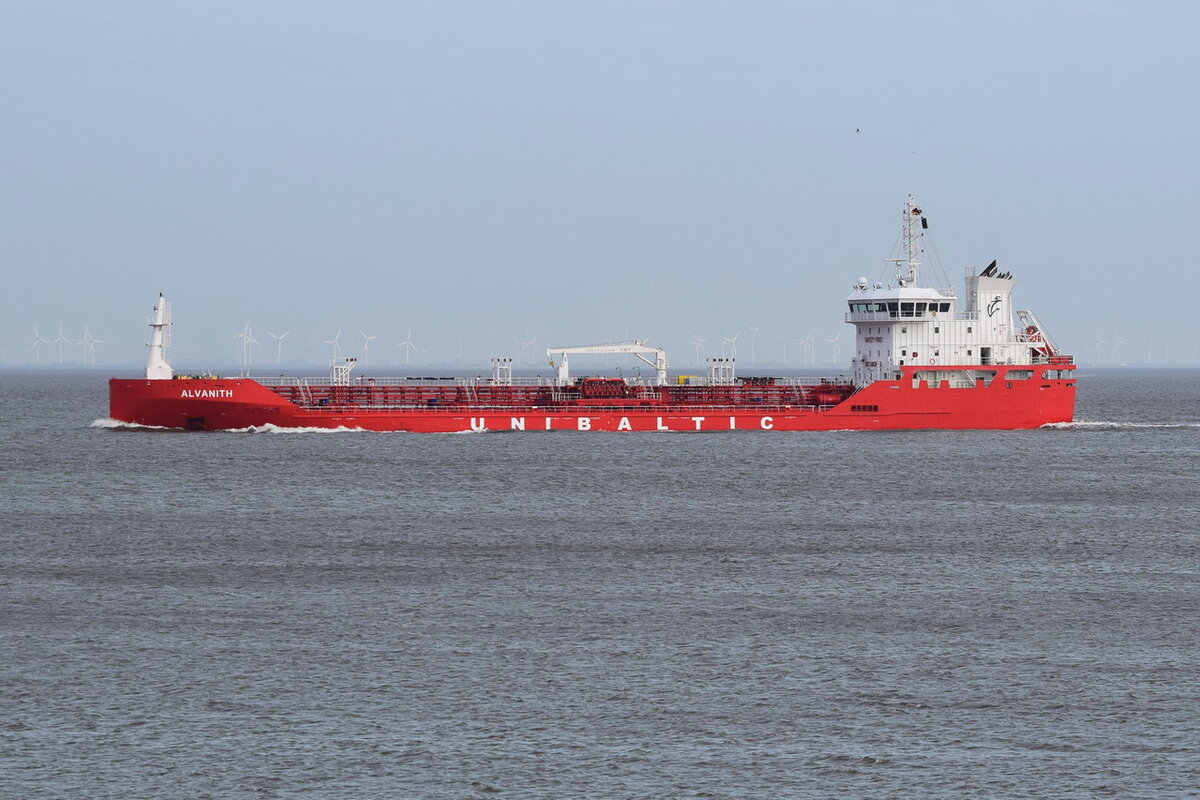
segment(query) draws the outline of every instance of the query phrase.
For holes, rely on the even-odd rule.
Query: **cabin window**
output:
[[[940,333],[940,327],[935,325],[934,332],[936,334]]]
[[[906,327],[902,327],[900,332],[903,334],[903,333],[907,333],[907,329]]]
[[[942,312],[949,312],[950,308],[950,303],[946,302],[940,304],[939,310]]]
[[[902,350],[902,352],[901,354],[906,356],[907,354],[907,350]]]
[[[899,302],[888,302],[887,305],[890,316],[894,317],[898,316],[899,308]]]
[[[972,333],[972,327],[970,326],[968,326],[966,330],[966,331],[968,334]]]
[[[972,350],[970,349],[967,350],[967,355],[970,356],[972,355]]]
[[[903,302],[900,304],[901,316],[905,317],[909,317],[913,316],[914,308],[914,303],[910,302]]]
[[[919,302],[915,304],[915,311],[917,316],[921,316],[925,314],[926,308],[926,303]]]

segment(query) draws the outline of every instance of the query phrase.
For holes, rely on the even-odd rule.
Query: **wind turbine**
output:
[[[334,337],[330,340],[324,340],[324,343],[333,345],[333,357],[336,358],[340,357],[341,353],[340,340],[340,328],[338,328]]]
[[[1102,338],[1099,332],[1097,332],[1096,340],[1092,347],[1096,363],[1098,364],[1102,363],[1102,354],[1105,347],[1108,343]]]
[[[1116,341],[1113,346],[1113,351],[1114,361],[1119,365],[1121,364],[1120,353],[1120,349],[1128,344],[1123,341],[1118,331],[1116,334]]]
[[[252,346],[259,344],[253,337],[248,321],[240,334],[236,334],[233,338],[241,340],[243,353],[242,362],[242,372],[243,378],[247,376],[251,364],[252,354]]]
[[[832,345],[833,359],[835,363],[839,361],[841,356],[840,351],[840,346],[839,341],[842,330],[839,330],[836,336],[832,338],[828,338],[824,340]]]
[[[35,326],[34,329],[35,335],[35,339],[30,349],[35,351],[35,364],[40,366],[40,345],[44,343],[49,345],[51,342],[40,335],[39,329]]]
[[[695,349],[695,363],[698,368],[701,363],[701,357],[706,339],[701,334],[697,333],[693,338],[692,343]]]
[[[537,334],[527,333],[524,339],[519,341],[518,360],[522,363],[533,363],[536,361],[537,347]]]
[[[407,330],[406,339],[395,346],[397,346],[406,348],[405,355],[405,364],[409,366],[411,358],[411,353],[415,350],[420,350],[411,340],[411,326],[409,326]]]
[[[94,366],[94,357],[95,345],[99,343],[103,343],[103,340],[96,339],[89,328],[85,327],[85,329],[82,342],[85,348],[85,356],[89,365]]]
[[[85,340],[81,338],[79,341],[68,340],[68,343],[73,346],[80,346],[84,350],[80,363],[84,365],[88,364],[87,363],[86,352],[86,344]]]
[[[801,341],[805,348],[805,353],[808,365],[811,366],[815,364],[815,338],[811,332]]]
[[[276,365],[279,365],[281,361],[281,350],[282,340],[291,333],[287,330],[283,334],[277,335],[272,332],[268,331],[269,335],[277,341],[277,352]]]
[[[739,330],[731,337],[723,337],[722,342],[722,355],[725,355],[727,351],[730,358],[736,359],[736,341],[739,336],[741,331]]]
[[[756,343],[756,337],[757,331],[761,329],[762,325],[756,326],[749,326],[748,324],[747,328],[751,333],[751,351],[750,360],[751,364],[756,363],[756,351],[755,347]]]
[[[63,333],[61,320],[58,327],[58,335],[56,339],[51,342],[58,345],[58,363],[60,366],[63,362],[63,343],[71,343],[69,339],[67,339]]]
[[[369,345],[370,341],[376,339],[377,337],[373,335],[369,335],[360,329],[360,333],[362,336],[364,341],[363,345],[364,359],[364,366],[369,366]]]

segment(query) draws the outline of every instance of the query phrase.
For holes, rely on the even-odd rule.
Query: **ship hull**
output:
[[[908,370],[900,381],[878,381],[823,405],[802,406],[749,404],[728,405],[686,404],[658,401],[588,403],[487,405],[458,404],[405,407],[376,407],[349,403],[299,404],[255,380],[210,378],[181,380],[111,379],[110,384],[110,417],[122,423],[185,430],[233,430],[262,427],[428,432],[537,431],[642,432],[881,430],[928,429],[1026,429],[1073,421],[1076,382],[1068,370],[1011,381],[1001,367],[990,382],[953,389],[947,382],[928,382]]]

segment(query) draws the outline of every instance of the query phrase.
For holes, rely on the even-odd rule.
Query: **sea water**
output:
[[[1200,371],[1080,371],[1077,424],[1020,432],[914,432],[599,434],[176,433],[109,428],[103,374],[46,370],[0,372],[0,796],[18,798],[346,798],[571,798],[1182,797],[1200,787],[1200,479]]]

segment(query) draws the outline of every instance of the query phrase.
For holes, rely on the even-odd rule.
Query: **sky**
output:
[[[939,286],[995,259],[1018,279],[1016,306],[1034,310],[1057,345],[1088,364],[1200,364],[1200,321],[1193,236],[1200,218],[1200,4],[1192,2],[427,2],[0,2],[0,361],[4,366],[59,365],[59,329],[70,342],[92,332],[95,363],[135,369],[144,359],[147,318],[160,291],[173,303],[172,363],[182,371],[237,366],[244,356],[238,333],[251,326],[253,367],[327,364],[336,330],[344,353],[361,356],[365,331],[372,365],[454,365],[486,371],[493,355],[544,367],[544,348],[641,337],[667,349],[674,368],[693,368],[699,337],[708,356],[736,333],[739,365],[803,364],[802,337],[813,336],[815,361],[834,362],[830,338],[853,339],[843,302],[856,278],[889,279],[905,197],[915,195],[929,219],[925,275]],[[81,364],[86,348],[63,343],[62,363]]]

